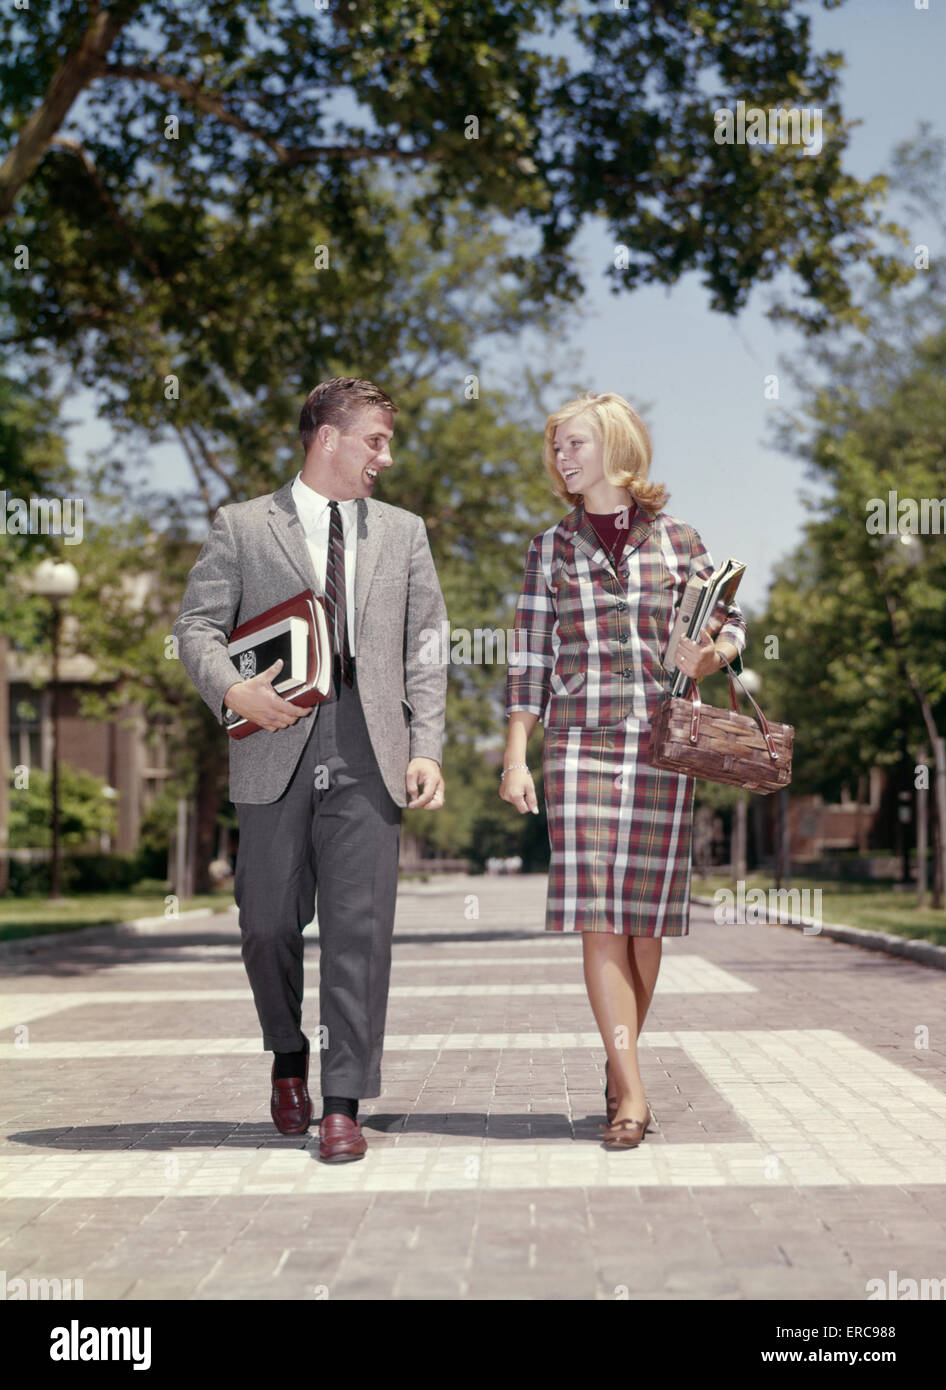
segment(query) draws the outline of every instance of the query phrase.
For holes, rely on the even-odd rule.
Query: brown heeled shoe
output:
[[[651,1109],[648,1103],[646,1117],[642,1121],[626,1118],[619,1121],[612,1121],[607,1127],[602,1137],[603,1146],[612,1150],[636,1148],[644,1140],[647,1130],[652,1126],[653,1117]]]
[[[605,1070],[605,1078],[606,1120],[603,1124],[599,1124],[599,1128],[605,1128],[610,1127],[619,1106],[619,1099],[608,1097],[608,1090],[609,1085],[608,1074],[609,1063],[606,1059]],[[645,1129],[653,1128],[654,1122],[653,1113],[648,1102],[647,1121]]]

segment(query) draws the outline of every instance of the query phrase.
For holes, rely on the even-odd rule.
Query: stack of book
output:
[[[715,630],[722,626],[724,615],[717,615],[717,609],[727,610],[733,602],[735,593],[745,569],[745,564],[730,558],[707,578],[692,577],[687,584],[678,609],[664,659],[664,668],[674,673],[669,692],[675,696],[685,696],[689,689],[690,679],[677,668],[675,658],[676,649],[681,637],[688,637],[695,641],[711,617],[722,617]]]
[[[331,690],[333,656],[323,600],[309,588],[234,628],[228,643],[228,652],[241,680],[249,680],[281,658],[284,667],[273,682],[273,689],[286,700],[304,707],[313,705],[328,698]],[[242,738],[258,730],[261,726],[242,717],[227,727],[230,738]]]

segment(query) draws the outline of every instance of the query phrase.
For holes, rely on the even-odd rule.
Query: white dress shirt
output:
[[[315,574],[324,594],[327,565],[331,513],[328,499],[302,481],[300,472],[293,481],[291,492],[303,529]],[[351,655],[355,657],[355,606],[356,524],[357,512],[355,499],[338,502],[342,526],[345,554],[346,592],[346,611]]]

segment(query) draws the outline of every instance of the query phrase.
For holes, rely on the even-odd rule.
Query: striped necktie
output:
[[[333,636],[333,648],[336,658],[340,657],[341,674],[348,686],[353,686],[353,667],[349,641],[347,618],[344,539],[338,501],[330,500],[329,505],[331,512],[325,586],[326,612],[328,624]],[[334,682],[336,697],[339,692],[339,664],[334,665]]]

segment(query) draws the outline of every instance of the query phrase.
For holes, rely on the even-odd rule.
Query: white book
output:
[[[322,694],[327,694],[331,684],[332,677],[331,664],[325,658],[331,653],[332,647],[327,625],[324,608],[321,603],[309,604],[318,633],[317,649],[319,658],[315,677],[314,686]]]

